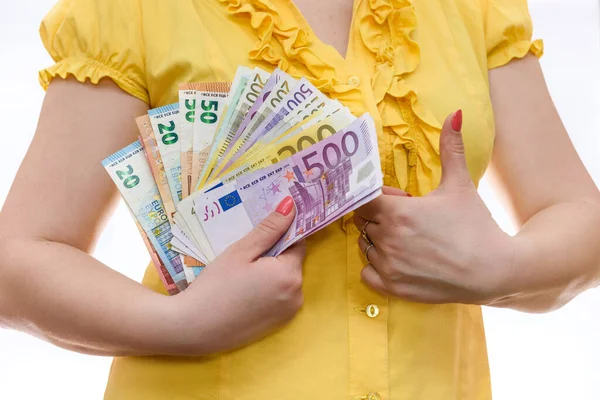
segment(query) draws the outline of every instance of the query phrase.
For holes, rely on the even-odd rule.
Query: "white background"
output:
[[[486,309],[485,314],[495,400],[543,399],[600,400],[600,289],[586,293],[563,309],[547,315],[530,315],[504,310]],[[579,153],[598,184],[600,180],[600,98],[599,94],[600,50],[599,8],[596,0],[529,0],[537,35],[545,39],[546,53],[542,63],[554,99]],[[40,20],[53,4],[53,0],[14,1],[2,1],[0,27],[0,138],[0,204],[2,204],[21,160],[34,133],[43,93],[37,82],[37,70],[51,63],[40,42],[37,31]],[[101,399],[111,359],[85,356],[65,351],[19,333],[0,330],[0,399]],[[101,239],[95,255],[103,262],[135,279],[141,279],[148,257],[134,225],[124,207],[120,206]],[[511,231],[507,219],[484,181],[480,190],[502,227]]]

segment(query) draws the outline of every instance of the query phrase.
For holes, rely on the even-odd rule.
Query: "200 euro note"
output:
[[[276,256],[297,241],[320,229],[369,200],[379,195],[383,184],[375,126],[371,117],[366,113],[350,125],[318,143],[276,164],[242,176],[238,179],[203,194],[202,198],[197,200],[194,207],[203,232],[215,255],[222,253],[226,248],[249,232],[267,216],[287,196],[292,196],[297,210],[293,224],[280,241],[265,255]]]
[[[248,152],[249,156],[240,159],[227,171],[226,171],[217,178],[219,182],[228,183],[248,173],[272,164],[275,164],[323,140],[341,130],[352,123],[356,118],[349,111],[341,110],[340,111],[324,119],[311,124],[303,129],[299,129],[288,135],[284,133],[280,139],[270,143],[260,144],[260,141],[252,148],[257,147],[254,152],[251,148]]]
[[[280,102],[276,103],[276,107],[270,111],[269,115],[265,116],[260,124],[251,123],[247,129],[253,129],[253,133],[239,149],[235,154],[230,153],[231,157],[227,160],[224,160],[224,165],[230,165],[240,157],[259,140],[269,133],[278,123],[297,109],[309,104],[332,101],[326,98],[326,96],[317,89],[306,79],[302,78],[282,99]],[[260,116],[255,118],[260,120]]]
[[[221,170],[227,169],[231,165],[244,154],[244,151],[251,147],[256,141],[258,132],[257,128],[268,118],[272,115],[274,110],[279,106],[283,98],[287,96],[292,88],[297,87],[297,81],[290,76],[282,72],[274,77],[279,79],[272,89],[269,87],[270,83],[268,81],[259,97],[266,96],[259,107],[254,111],[246,125],[241,125],[242,130],[236,134],[235,142],[230,147],[220,162]],[[207,175],[206,179],[199,183],[198,188],[207,182],[209,177]]]
[[[102,164],[119,190],[123,198],[150,241],[158,256],[164,265],[176,286],[181,291],[187,287],[187,283],[179,254],[173,251],[170,244],[172,236],[170,224],[157,187],[145,157],[141,143],[137,141],[103,160]]]

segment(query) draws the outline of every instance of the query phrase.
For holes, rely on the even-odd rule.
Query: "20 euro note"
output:
[[[181,160],[178,123],[179,125],[179,107],[178,103],[174,103],[150,110],[148,112],[153,130],[163,163],[164,168],[169,185],[173,202],[175,206],[181,201],[182,197],[181,164]]]
[[[145,151],[145,154],[155,182],[156,183],[166,212],[170,222],[173,223],[173,216],[175,212],[175,208],[163,164],[161,156],[151,124],[150,119],[148,115],[144,115],[135,119],[139,132],[140,141]]]
[[[171,225],[174,223],[175,208],[163,164],[162,159],[151,124],[148,114],[136,118],[136,122],[140,135],[140,141],[142,144],[147,161],[159,191],[163,204]],[[204,264],[196,258],[188,257],[184,257],[184,262],[185,266],[194,268],[193,270],[183,269],[188,282],[192,282],[196,276],[200,273]]]
[[[183,290],[188,286],[183,269],[180,256],[171,249],[170,243],[172,236],[170,224],[157,187],[145,157],[141,143],[137,141],[103,160],[102,164],[117,187],[126,203],[145,233],[178,289]]]
[[[371,117],[366,113],[350,125],[318,143],[276,164],[243,176],[232,182],[205,193],[195,204],[195,211],[205,236],[215,255],[222,253],[225,249],[248,233],[274,210],[285,197],[292,196],[296,207],[296,215],[291,227],[280,240],[266,255],[276,256],[293,244],[327,225],[380,194],[383,184],[375,126]]]

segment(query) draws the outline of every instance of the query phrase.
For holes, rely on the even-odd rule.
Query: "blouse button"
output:
[[[348,84],[355,87],[359,86],[361,82],[360,78],[356,76],[353,76],[349,78]]]
[[[380,400],[382,399],[380,394],[375,392],[374,392],[367,394],[366,400]]]
[[[379,314],[380,311],[378,306],[374,304],[371,304],[367,306],[365,311],[366,311],[367,316],[371,318],[376,318]]]

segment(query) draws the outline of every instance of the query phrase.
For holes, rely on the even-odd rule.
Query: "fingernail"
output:
[[[289,215],[289,214],[292,210],[294,205],[293,200],[291,196],[288,196],[282,200],[277,207],[275,211],[285,216]]]
[[[406,196],[409,197],[413,197],[410,193],[406,193]]]
[[[457,110],[459,111],[456,111],[452,118],[451,123],[452,129],[456,132],[460,132],[462,128],[463,118],[463,114],[461,109]]]

